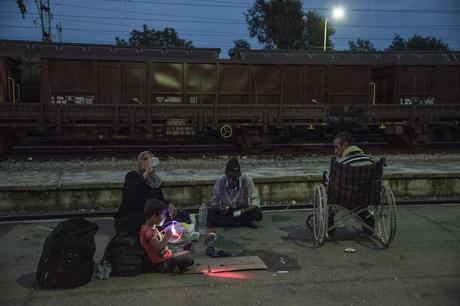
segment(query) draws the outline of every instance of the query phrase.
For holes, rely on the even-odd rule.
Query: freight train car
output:
[[[205,139],[218,139],[238,142],[247,149],[263,149],[267,144],[280,139],[319,139],[345,128],[358,132],[404,136],[410,143],[428,143],[436,134],[448,139],[457,133],[460,116],[459,87],[460,75],[458,54],[431,52],[427,53],[343,52],[242,51],[238,60],[218,59],[219,49],[161,49],[135,48],[107,45],[58,44],[15,41],[0,41],[0,131],[4,148],[16,141],[26,143],[35,139],[135,139],[171,142]]]
[[[368,52],[364,53],[350,52],[318,52],[246,50],[239,53],[240,58],[255,61],[271,60],[288,64],[295,62],[307,63],[303,72],[308,76],[310,71],[317,71],[318,75],[310,74],[311,78],[307,86],[316,80],[317,98],[311,101],[328,104],[328,126],[352,129],[362,128],[366,131],[380,129],[387,135],[400,135],[409,145],[421,145],[428,144],[435,138],[449,141],[458,136],[460,95],[460,52]],[[304,87],[305,83],[297,79],[298,87]]]

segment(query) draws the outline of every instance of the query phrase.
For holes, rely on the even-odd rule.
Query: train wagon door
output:
[[[395,86],[395,70],[394,66],[380,66],[378,67],[372,68],[371,76],[372,82],[371,95],[371,103],[374,102],[377,104],[394,104]]]
[[[21,82],[21,72],[18,66],[17,62],[3,56],[0,60],[0,103],[11,103],[19,102],[21,98],[21,90],[20,86]]]
[[[101,63],[100,66],[99,89],[99,97],[98,102],[102,104],[120,104],[121,92],[121,65],[117,63]]]
[[[127,92],[126,103],[131,104],[148,104],[148,101],[146,93],[147,83],[147,75],[148,67],[146,63],[128,63],[126,70]]]
[[[308,67],[307,72],[307,99],[306,103],[323,104],[327,103],[325,96],[325,67]]]
[[[285,89],[284,92],[284,104],[300,104],[304,102],[302,98],[303,98],[303,90],[304,92],[303,84],[305,84],[304,77],[304,71],[303,66],[287,66],[285,70],[285,82],[283,85]]]
[[[460,81],[458,75],[458,71],[460,68],[456,67],[441,67],[438,76],[438,82],[439,86],[437,91],[438,95],[437,101],[435,101],[436,104],[453,103],[460,103],[459,90]]]

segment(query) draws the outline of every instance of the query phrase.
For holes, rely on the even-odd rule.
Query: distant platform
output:
[[[135,168],[135,160],[125,160],[107,159],[96,161],[7,161],[1,164],[0,181],[0,212],[17,211],[49,211],[90,209],[116,209],[120,203],[121,190],[126,173]],[[331,156],[281,157],[240,157],[242,171],[252,176],[260,193],[262,205],[270,205],[285,204],[294,205],[302,203],[307,204],[313,199],[314,186],[321,182],[323,171],[328,170]],[[394,155],[386,156],[388,166],[384,170],[384,180],[392,189],[397,199],[417,199],[460,198],[460,154],[417,154],[415,155]],[[228,155],[216,158],[188,159],[171,159],[162,160],[157,173],[164,179],[164,195],[179,207],[196,208],[199,204],[208,202],[211,194],[211,189],[218,176],[223,174]]]

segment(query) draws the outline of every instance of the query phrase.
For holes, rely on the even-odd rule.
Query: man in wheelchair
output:
[[[335,137],[333,141],[334,150],[334,154],[339,158],[338,162],[344,165],[357,166],[372,165],[376,163],[375,159],[365,153],[360,147],[356,145],[354,136],[348,132],[339,132]],[[371,228],[374,228],[375,224],[374,216],[370,214],[368,210],[364,210],[358,214],[363,221]],[[331,207],[329,208],[328,225],[331,228],[334,224],[335,213]],[[337,228],[332,228],[328,230],[328,237],[334,237]],[[329,179],[326,171],[323,176],[324,185],[328,186]],[[373,234],[367,227],[363,226],[363,231],[368,234]]]
[[[313,230],[316,246],[323,244],[324,240],[335,235],[337,225],[343,223],[350,217],[360,224],[365,232],[378,239],[382,244],[384,248],[388,247],[395,237],[396,225],[396,212],[395,199],[390,187],[383,183],[383,168],[386,164],[385,159],[374,160],[355,144],[353,135],[346,132],[340,132],[334,139],[334,151],[337,156],[331,159],[330,173],[324,172],[322,184],[315,186],[313,206],[313,214],[307,218],[307,226]]]

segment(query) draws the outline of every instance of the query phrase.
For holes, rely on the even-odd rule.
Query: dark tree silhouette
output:
[[[313,11],[310,11],[305,14],[302,7],[302,2],[298,0],[256,0],[251,8],[249,8],[245,14],[250,36],[256,38],[265,48],[288,49],[295,49],[322,48],[324,33],[324,24],[325,18]],[[332,44],[329,38],[336,32],[329,24],[327,33],[328,41],[328,46],[332,48]]]
[[[134,30],[130,32],[130,36],[128,41],[116,37],[116,43],[119,45],[126,45],[138,47],[147,47],[170,48],[180,47],[183,48],[193,48],[193,44],[192,41],[187,41],[183,39],[180,39],[175,29],[165,27],[163,31],[153,29],[149,29],[147,25],[143,24],[143,31]]]
[[[305,42],[306,48],[313,49],[323,49],[324,39],[324,33],[325,17],[313,11],[308,11],[305,16],[306,16]],[[335,34],[335,29],[329,24],[327,24],[327,49],[333,49],[334,45],[331,40],[330,37]]]
[[[416,34],[410,37],[407,41],[402,38],[399,34],[395,34],[395,36],[392,42],[387,49],[389,51],[421,51],[434,50],[445,51],[449,50],[448,44],[443,42],[443,41],[432,36],[428,36],[424,37],[420,35]]]
[[[233,59],[240,59],[241,57],[240,53],[238,52],[241,50],[246,50],[251,49],[251,46],[249,42],[243,39],[233,40],[234,44],[234,47],[228,50],[228,55]]]
[[[371,41],[364,39],[358,38],[356,41],[356,42],[349,40],[348,42],[348,46],[350,51],[365,51],[363,52],[370,51],[376,51],[376,49]]]

